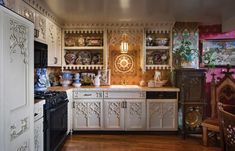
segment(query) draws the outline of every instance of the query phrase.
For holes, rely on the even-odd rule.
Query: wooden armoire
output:
[[[192,69],[186,68],[188,69],[179,69],[175,70],[175,86],[179,88],[180,88],[179,102],[178,107],[178,119],[179,131],[183,137],[184,139],[187,134],[195,134],[202,133],[201,123],[204,117],[205,109],[206,105],[205,98],[205,70],[203,69]]]

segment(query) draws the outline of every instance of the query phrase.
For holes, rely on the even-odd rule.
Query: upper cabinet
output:
[[[46,42],[48,45],[48,66],[61,66],[61,30],[58,26],[48,19],[46,19]]]
[[[73,30],[68,29],[63,31],[63,41],[63,53],[62,60],[64,69],[103,69],[106,63],[105,61],[106,55],[106,31],[105,31],[101,29],[96,29],[84,30],[86,29],[78,30],[77,29]]]
[[[35,40],[42,42],[44,42],[45,44],[46,40],[46,18],[42,15],[41,14],[36,12],[35,15],[35,24],[34,22],[35,26],[35,30],[36,28],[35,33]]]
[[[171,69],[172,65],[172,40],[171,31],[162,32],[160,31],[156,31],[146,30],[144,36],[145,36],[144,47],[144,59],[145,69]]]

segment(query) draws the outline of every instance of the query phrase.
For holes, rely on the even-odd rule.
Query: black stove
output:
[[[36,99],[45,99],[44,110],[44,151],[59,151],[67,135],[67,125],[68,115],[67,106],[69,99],[68,101],[67,95],[65,91],[46,91],[42,92],[35,92],[34,97]]]
[[[55,107],[67,101],[68,99],[67,100],[67,95],[65,91],[39,91],[34,93],[34,98],[37,99],[45,99],[46,101],[45,108],[47,109]]]

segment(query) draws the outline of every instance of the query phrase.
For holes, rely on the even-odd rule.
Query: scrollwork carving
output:
[[[120,108],[120,102],[108,102],[108,116],[110,116],[114,114],[119,120],[120,118],[120,110],[121,106]]]
[[[28,43],[26,36],[27,38],[27,32],[28,32],[26,27],[18,22],[14,20],[10,20],[10,49],[11,63],[13,60],[13,54],[14,54],[18,53],[17,50],[18,47],[20,50],[20,52],[18,52],[23,55],[24,59],[23,61],[27,64],[28,62],[28,58],[27,60],[28,54],[27,42]]]
[[[130,103],[130,115],[133,117],[138,117],[136,118],[141,119],[142,111],[142,103],[140,102],[136,102],[134,103]]]
[[[29,151],[29,141],[25,141],[22,145],[17,148],[17,151]]]
[[[151,102],[149,105],[150,115],[150,117],[154,116],[155,113],[158,117],[162,117],[162,112],[161,114],[162,108],[160,103]]]
[[[15,122],[12,124],[11,123],[10,130],[10,135],[11,141],[18,137],[28,130],[29,128],[29,117],[27,117],[25,118]]]

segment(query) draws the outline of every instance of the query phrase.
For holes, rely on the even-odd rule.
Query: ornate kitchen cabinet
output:
[[[73,130],[102,130],[103,128],[103,92],[101,91],[97,92],[91,91],[74,91],[74,97],[73,95],[74,100],[73,105]]]
[[[63,56],[62,54],[63,62],[63,69],[99,69],[106,68],[107,66],[106,46],[107,40],[106,35],[108,34],[102,29],[65,29],[63,32]]]
[[[61,34],[61,28],[48,19],[46,19],[46,42],[48,45],[48,66],[61,66]]]
[[[138,92],[117,92],[112,91],[108,92],[104,92],[104,129],[107,130],[145,130],[146,126],[145,116],[146,116],[145,92],[140,91]]]
[[[201,127],[201,123],[203,119],[206,104],[205,101],[205,70],[201,69],[180,69],[175,71],[175,75],[176,87],[180,88],[179,105],[179,128],[181,133],[185,138],[185,135],[195,133],[200,133],[202,132]]]
[[[145,30],[144,35],[144,44],[143,55],[142,53],[143,58],[141,58],[143,67],[141,67],[145,70],[150,69],[172,69],[172,29],[174,24],[172,23],[168,23],[164,24],[161,24],[157,25],[157,28],[150,28]]]
[[[147,98],[147,130],[167,131],[177,131],[178,129],[177,121],[178,117],[177,111],[178,113],[178,96],[177,92],[161,92],[154,91],[156,92],[146,92]]]
[[[36,12],[35,15],[35,40],[45,43],[46,43],[46,18],[38,12]]]
[[[0,147],[2,151],[20,151],[18,150],[33,151],[34,149],[34,133],[33,94],[33,82],[34,78],[33,65],[33,56],[34,24],[28,20],[20,16],[4,7],[0,5],[0,73],[0,135]]]

